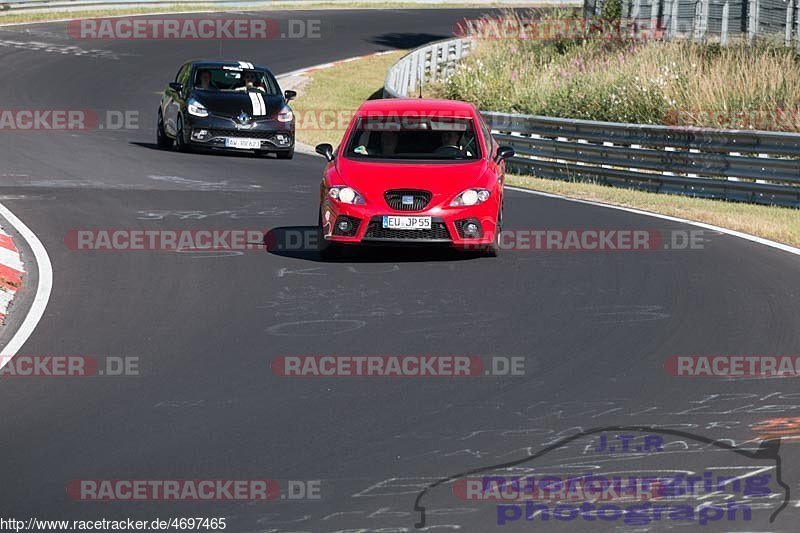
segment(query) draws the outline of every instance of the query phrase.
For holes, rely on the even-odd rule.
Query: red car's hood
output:
[[[368,196],[376,193],[381,196],[385,190],[406,188],[428,190],[436,194],[456,194],[469,187],[475,186],[487,169],[487,162],[483,160],[464,162],[438,162],[434,163],[358,161],[339,157],[336,166],[339,176],[345,184]]]

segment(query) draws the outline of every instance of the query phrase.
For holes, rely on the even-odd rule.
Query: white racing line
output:
[[[35,234],[15,215],[4,205],[0,203],[0,213],[26,242],[32,251],[37,265],[38,278],[36,292],[30,308],[25,318],[12,337],[0,353],[0,370],[6,365],[28,339],[41,319],[49,300],[53,283],[53,274],[51,262],[44,246]]]
[[[584,204],[618,210],[627,212],[686,224],[736,237],[767,246],[800,256],[800,248],[741,232],[709,224],[667,215],[660,214],[628,207],[619,206],[593,201],[573,198],[556,194],[548,193],[512,186],[504,186],[505,189],[519,192]]]

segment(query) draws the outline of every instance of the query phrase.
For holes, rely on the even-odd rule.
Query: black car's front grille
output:
[[[209,138],[220,137],[251,138],[267,140],[272,141],[274,138],[277,133],[287,136],[291,135],[287,132],[279,132],[255,130],[218,129],[210,129],[209,132],[210,133]]]
[[[427,206],[431,199],[432,195],[430,191],[419,190],[402,189],[398,190],[389,190],[384,193],[384,197],[389,207],[397,211],[421,211]]]
[[[370,221],[364,237],[365,240],[409,241],[439,241],[437,242],[451,241],[451,237],[446,225],[442,219],[432,219],[431,224],[431,229],[417,230],[391,229],[382,227],[382,217],[373,217]]]

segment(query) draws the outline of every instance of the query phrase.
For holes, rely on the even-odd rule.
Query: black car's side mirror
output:
[[[515,152],[514,148],[507,146],[499,146],[496,155],[495,160],[498,164],[501,161],[505,160],[514,156]]]
[[[169,84],[169,88],[179,93],[183,92],[183,84],[178,82],[172,82],[170,83]]]
[[[315,150],[319,154],[324,156],[329,162],[333,160],[333,149],[332,145],[327,143],[323,143],[316,146]]]
[[[297,96],[297,92],[293,90],[286,90],[284,93],[285,99],[287,102],[296,98]]]

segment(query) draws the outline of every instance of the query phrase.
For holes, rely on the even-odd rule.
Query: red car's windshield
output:
[[[346,145],[345,157],[352,158],[396,159],[421,160],[475,160],[481,157],[479,144],[472,120],[463,118],[410,116],[395,117],[359,117]]]

